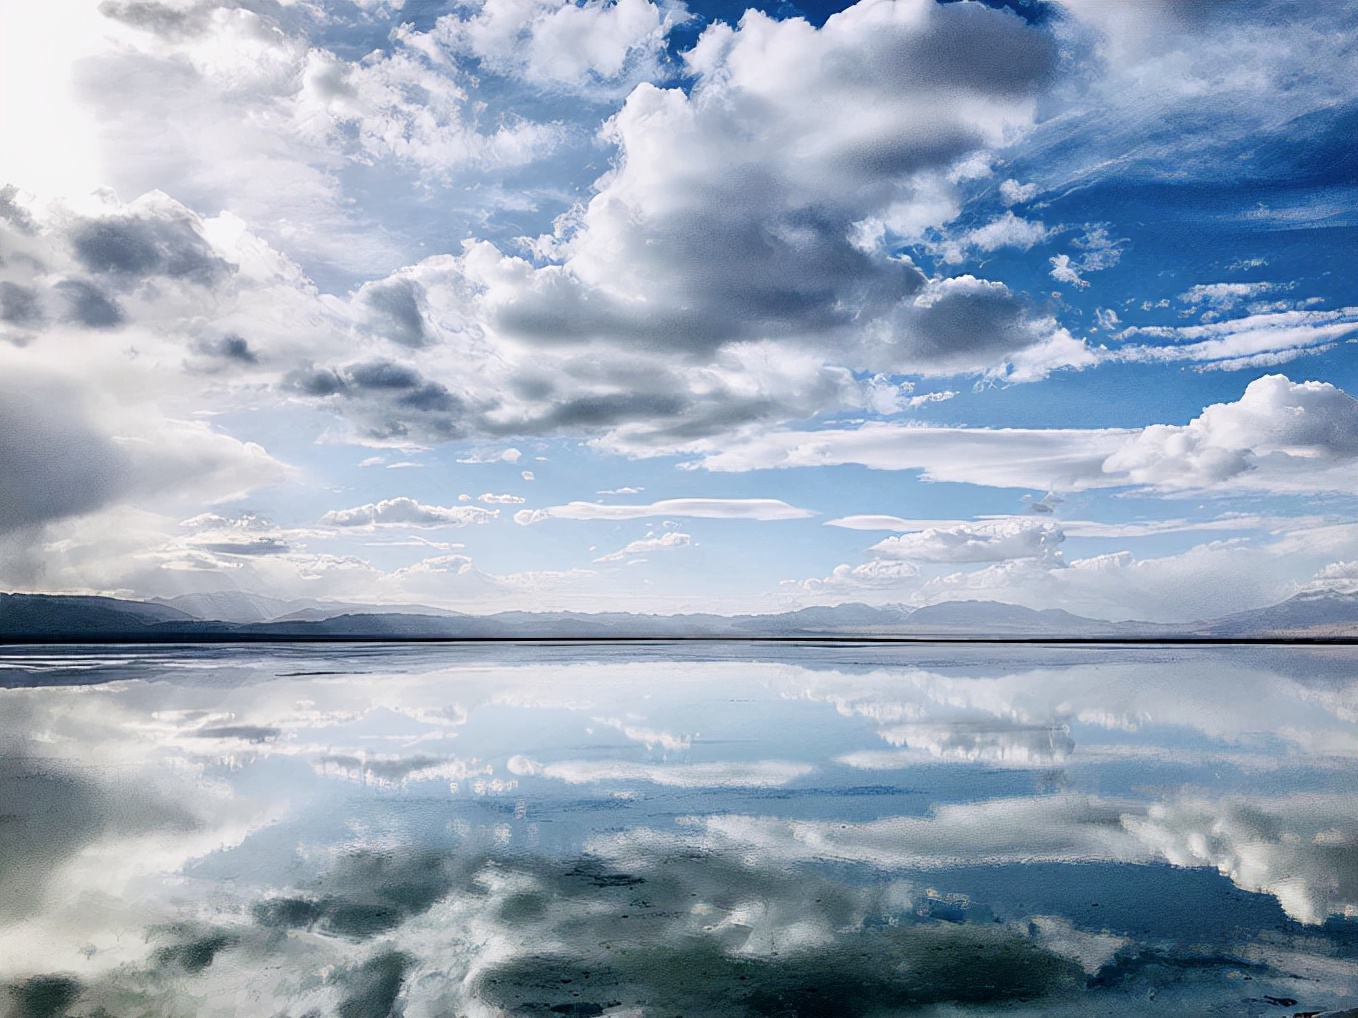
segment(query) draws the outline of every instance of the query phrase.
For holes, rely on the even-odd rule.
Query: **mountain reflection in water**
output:
[[[12,650],[0,657],[0,1012],[36,1017],[62,1015],[540,1015],[771,1016],[1189,1014],[1284,1015],[1358,1007],[1358,653],[1353,648],[759,647],[672,644],[644,647],[298,647]]]

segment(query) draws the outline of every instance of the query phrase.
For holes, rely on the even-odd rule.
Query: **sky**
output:
[[[1355,249],[1358,3],[866,0],[855,5],[519,0],[81,2],[0,4],[0,589],[152,597],[233,589],[276,597],[434,605],[463,610],[777,611],[815,604],[993,600],[1102,618],[1170,621],[1214,617],[1308,592],[1358,592],[1358,278]]]

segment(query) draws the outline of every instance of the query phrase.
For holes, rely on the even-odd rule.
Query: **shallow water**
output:
[[[820,1016],[1040,1014],[1282,1015],[1358,1007],[1358,652],[1350,648],[656,646],[37,648],[0,652],[0,980],[9,986],[0,1006],[20,1015],[491,1015]]]

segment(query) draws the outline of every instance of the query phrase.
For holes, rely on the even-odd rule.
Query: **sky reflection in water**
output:
[[[0,979],[9,985],[0,1007],[18,1015],[106,1014],[577,1015],[867,1016],[881,1014],[1289,1014],[1358,1006],[1358,654],[1353,649],[660,647],[300,648],[7,651],[0,665]]]

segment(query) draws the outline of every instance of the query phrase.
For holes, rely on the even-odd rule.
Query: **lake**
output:
[[[671,644],[646,645],[344,646],[5,648],[0,658],[0,1007],[16,1015],[336,1015],[346,1018],[518,1015],[795,1018],[907,1015],[1290,1015],[1358,1008],[1358,648]]]

